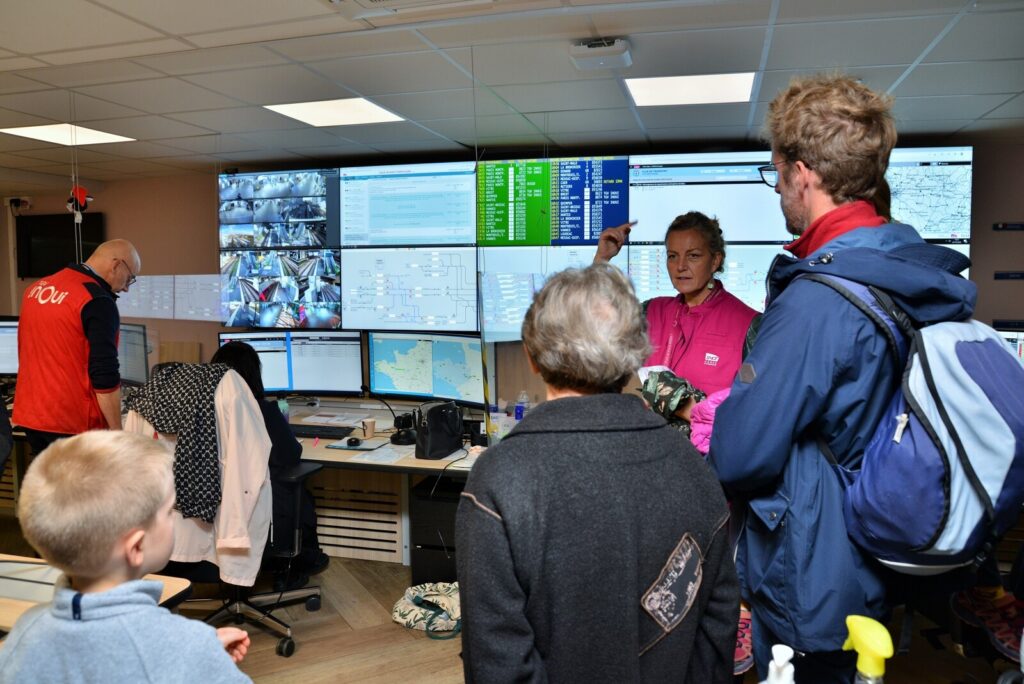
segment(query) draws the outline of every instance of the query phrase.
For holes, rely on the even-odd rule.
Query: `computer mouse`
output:
[[[347,441],[347,445],[351,447],[356,447],[362,445],[362,440],[357,437],[350,437]]]

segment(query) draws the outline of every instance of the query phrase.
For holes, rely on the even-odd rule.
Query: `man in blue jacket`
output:
[[[898,369],[884,338],[871,320],[827,285],[797,277],[803,273],[826,272],[885,289],[916,322],[970,317],[976,296],[975,285],[956,275],[970,263],[954,250],[926,244],[912,227],[887,221],[877,210],[887,213],[888,189],[884,177],[896,135],[888,97],[873,92],[857,80],[839,75],[794,80],[770,105],[765,126],[772,149],[772,164],[762,168],[763,179],[778,192],[788,229],[798,238],[786,248],[797,258],[778,257],[768,277],[768,304],[756,343],[733,383],[730,397],[719,407],[710,448],[711,462],[724,486],[746,512],[737,558],[743,596],[752,604],[754,653],[759,673],[765,677],[772,643],[785,643],[806,655],[795,660],[797,682],[850,682],[854,671],[853,654],[842,652],[847,614],[881,617],[885,599],[881,568],[848,540],[843,517],[840,475],[823,457],[817,440],[826,440],[843,468],[855,468],[898,380]]]

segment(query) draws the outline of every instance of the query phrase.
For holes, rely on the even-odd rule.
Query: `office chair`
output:
[[[218,583],[227,590],[221,606],[202,619],[211,626],[229,619],[238,624],[247,623],[274,631],[280,636],[276,649],[276,654],[289,658],[296,650],[290,625],[272,613],[277,608],[304,602],[307,611],[314,612],[321,608],[321,588],[316,586],[253,593],[251,588],[221,583],[217,566],[207,560],[196,563],[171,562],[161,573],[182,577],[198,583]],[[288,561],[298,556],[302,549],[302,534],[300,522],[301,498],[298,491],[310,476],[322,469],[322,463],[301,463],[274,477],[274,481],[294,491],[295,496],[288,497],[294,502],[292,529],[272,530],[263,558],[265,565],[268,560],[284,559]]]

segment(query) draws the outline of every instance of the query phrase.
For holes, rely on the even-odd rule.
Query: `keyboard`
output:
[[[296,437],[311,438],[318,438],[330,440],[337,440],[347,437],[354,431],[355,427],[334,425],[296,424],[292,424],[291,429]]]

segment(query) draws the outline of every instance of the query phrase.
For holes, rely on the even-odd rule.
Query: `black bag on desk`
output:
[[[441,459],[462,448],[463,423],[461,411],[453,401],[433,402],[424,404],[415,414],[416,441],[415,458],[434,460]]]

